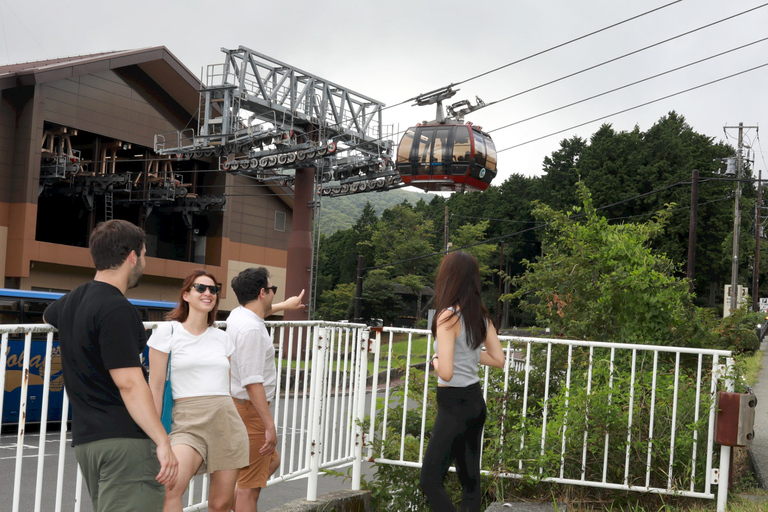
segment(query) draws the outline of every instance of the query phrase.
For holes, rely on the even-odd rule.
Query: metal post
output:
[[[717,512],[726,512],[727,499],[728,495],[728,489],[730,474],[730,461],[732,447],[721,445],[720,454],[720,471],[717,496]],[[733,357],[726,358],[725,371],[725,385],[726,391],[733,392],[735,389],[735,382],[733,376],[735,361]]]
[[[356,289],[354,305],[354,320],[358,322],[361,318],[361,307],[362,299],[363,279],[364,259],[364,255],[358,255],[358,262],[356,282]]]
[[[317,328],[313,345],[311,384],[310,394],[313,404],[311,426],[310,472],[308,477],[307,494],[307,501],[313,502],[317,500],[317,490],[320,461],[322,457],[322,444],[323,434],[322,429],[323,421],[324,383],[326,348],[328,337],[327,328]]]
[[[19,413],[16,456],[13,489],[12,508],[13,512],[18,512],[20,499],[22,472],[22,464],[24,444],[25,422],[27,407],[29,379],[29,365],[31,349],[31,341],[32,335],[30,330],[25,336],[22,373],[22,379],[20,393]]]
[[[368,439],[372,441],[375,434],[375,425],[377,398],[378,381],[381,347],[381,338],[383,331],[383,327],[375,327],[371,329],[375,334],[374,348],[374,359],[372,375],[372,394],[369,414],[370,419]],[[373,444],[369,442],[367,456],[370,459],[373,455]]]
[[[692,172],[691,203],[689,229],[689,235],[688,258],[686,277],[689,282],[690,292],[694,294],[695,288],[694,284],[695,266],[696,231],[697,230],[698,198],[698,187],[699,171],[695,168]]]
[[[753,281],[752,285],[753,307],[753,311],[755,312],[759,311],[758,300],[758,285],[760,257],[761,222],[762,184],[761,186],[762,170],[759,171],[758,188],[758,197],[756,207],[755,240],[755,253],[753,269]]]
[[[364,432],[363,425],[365,410],[366,385],[367,377],[368,348],[370,341],[370,332],[367,330],[361,332],[359,343],[359,350],[356,391],[356,401],[355,424],[354,428],[355,434],[355,455],[353,463],[352,482],[351,490],[360,490],[361,486],[362,452],[364,441]]]

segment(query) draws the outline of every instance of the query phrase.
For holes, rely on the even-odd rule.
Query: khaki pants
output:
[[[75,446],[75,454],[84,476],[92,502],[94,512],[162,512],[166,488],[155,479],[160,470],[160,464],[157,458],[155,443],[148,439],[115,438],[102,440]]]

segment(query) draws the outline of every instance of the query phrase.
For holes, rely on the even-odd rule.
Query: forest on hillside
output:
[[[726,159],[735,156],[735,148],[695,131],[680,114],[671,111],[647,130],[615,131],[610,124],[604,124],[587,140],[577,137],[562,140],[557,150],[543,159],[543,176],[531,177],[514,174],[484,191],[422,198],[413,203],[406,200],[379,212],[367,196],[358,213],[345,213],[354,219],[347,229],[326,230],[320,244],[316,316],[327,320],[352,319],[354,288],[358,255],[364,256],[363,300],[361,318],[382,318],[386,324],[425,324],[432,286],[444,244],[444,209],[449,208],[448,241],[453,249],[467,246],[480,263],[484,281],[483,296],[485,304],[502,328],[543,324],[532,308],[521,308],[520,298],[513,295],[522,275],[558,247],[550,225],[534,214],[541,206],[575,219],[584,206],[579,190],[582,186],[588,193],[597,215],[610,225],[647,225],[658,222],[660,233],[642,242],[652,253],[668,259],[675,279],[684,279],[688,252],[692,170],[699,170],[695,273],[691,300],[698,306],[722,315],[723,284],[730,283],[735,179],[724,174]],[[757,195],[751,168],[746,164],[743,179],[739,284],[751,283],[755,248],[754,214]],[[765,281],[768,265],[760,264],[761,283]]]
[[[422,193],[401,189],[397,189],[384,192],[368,192],[335,197],[322,197],[322,202],[319,219],[321,234],[330,235],[340,230],[352,227],[358,219],[366,204],[370,204],[377,216],[381,215],[383,211],[393,207],[405,201],[414,205],[420,200],[431,201],[435,196],[434,194]]]

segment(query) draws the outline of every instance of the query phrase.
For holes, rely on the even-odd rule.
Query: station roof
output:
[[[0,91],[17,87],[30,86],[102,71],[116,69],[134,65],[140,68],[186,110],[193,115],[198,111],[199,91],[203,86],[199,79],[164,46],[148,48],[106,52],[0,66]]]

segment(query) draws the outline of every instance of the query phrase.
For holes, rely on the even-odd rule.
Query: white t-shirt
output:
[[[232,357],[231,386],[231,393],[234,398],[249,400],[249,396],[245,387],[250,384],[263,383],[267,401],[273,401],[276,387],[276,373],[275,352],[273,343],[263,320],[250,310],[241,306],[232,311],[227,319],[227,333],[234,344],[236,349]]]
[[[229,376],[230,368],[229,357],[234,353],[234,346],[226,332],[212,326],[200,335],[193,335],[186,330],[181,323],[173,321],[157,327],[148,341],[148,346],[165,353],[171,353],[171,385],[174,399],[191,397],[229,395]]]

